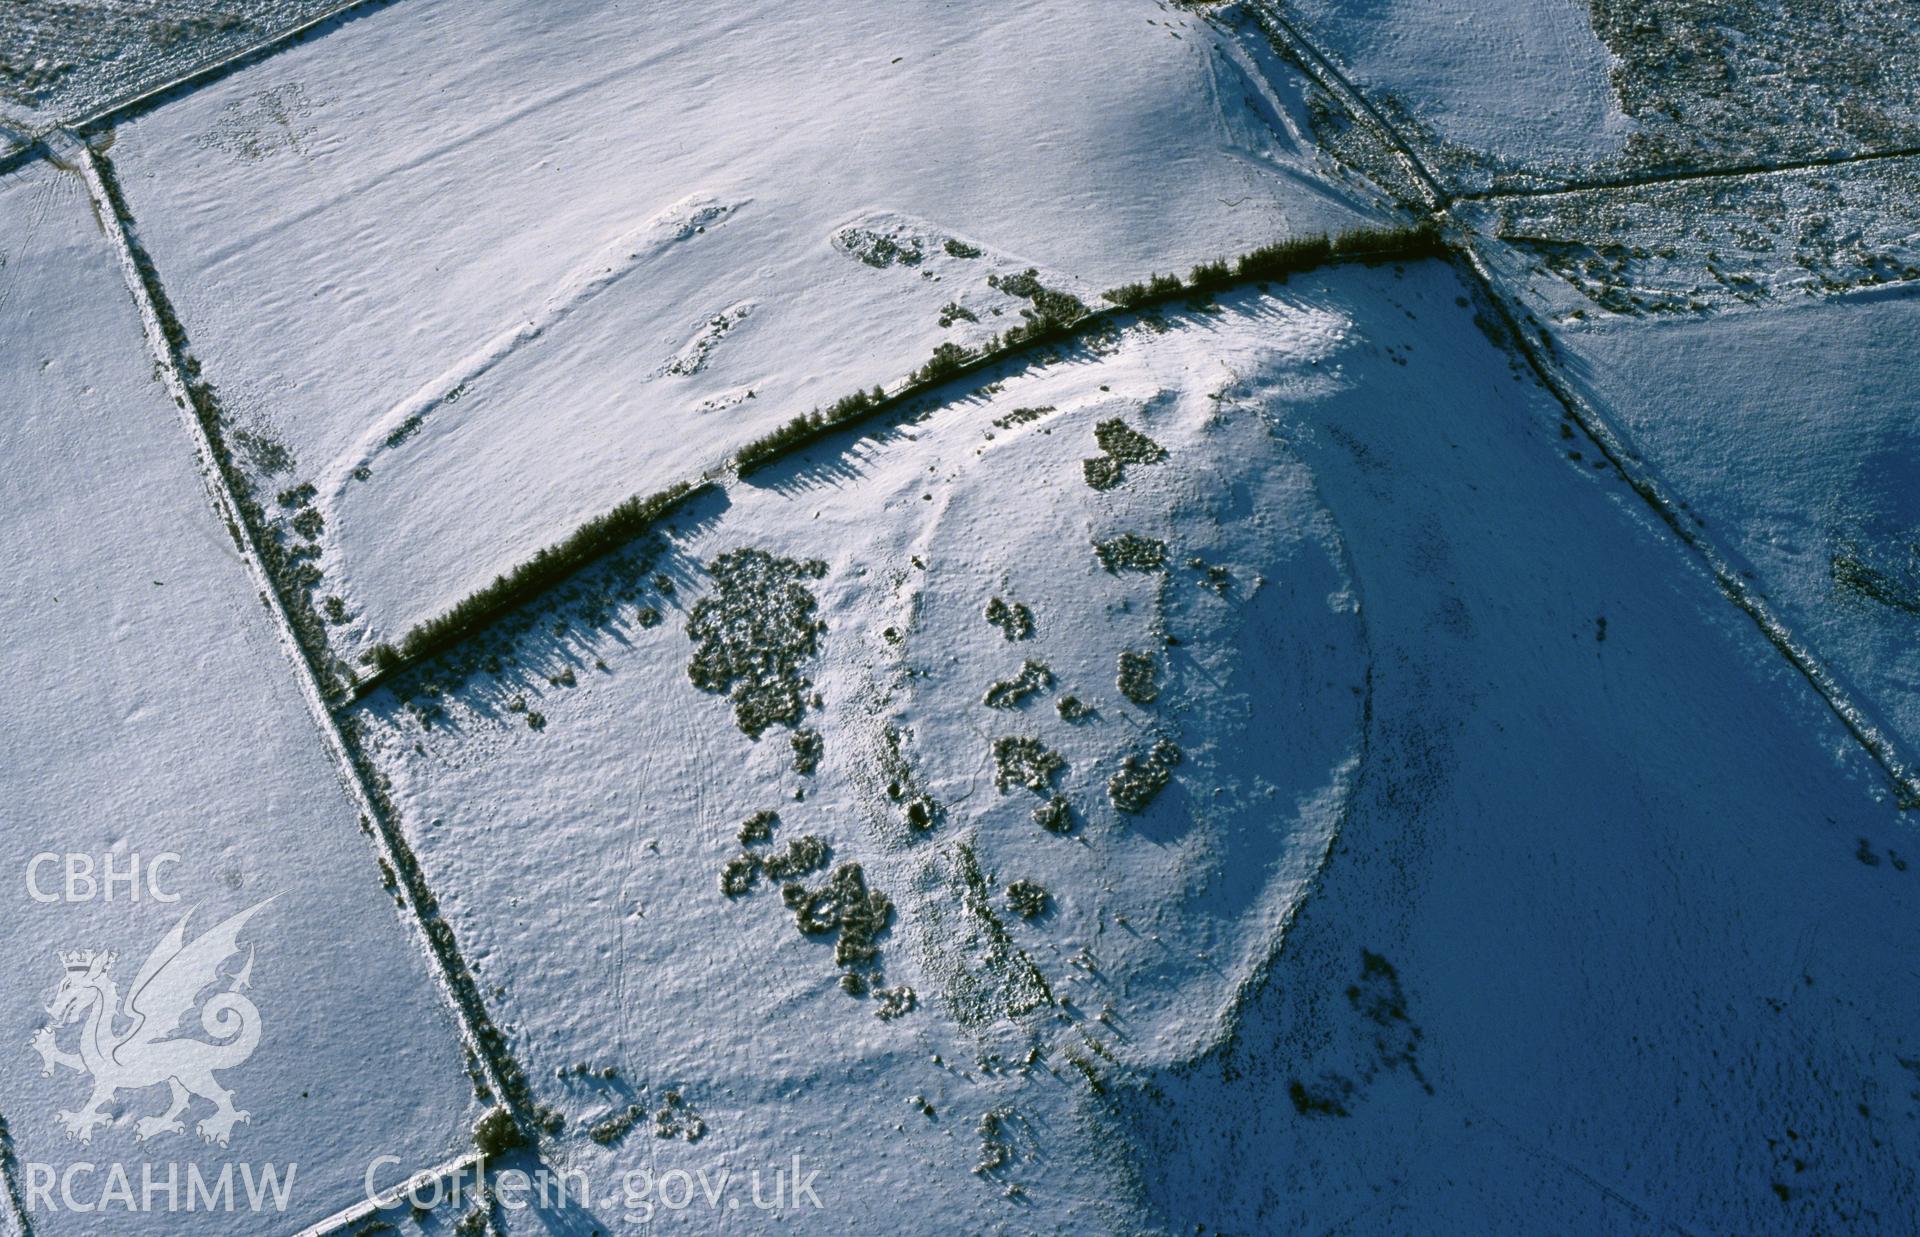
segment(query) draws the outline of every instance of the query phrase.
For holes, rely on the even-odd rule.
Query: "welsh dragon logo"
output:
[[[260,1011],[242,992],[251,984],[252,947],[236,974],[222,975],[224,965],[239,955],[238,933],[272,898],[232,916],[188,943],[184,934],[194,912],[190,909],[152,950],[130,985],[124,1004],[109,971],[117,955],[89,950],[60,956],[66,973],[47,1011],[55,1023],[41,1027],[28,1043],[44,1060],[43,1076],[60,1066],[92,1077],[91,1097],[82,1109],[57,1114],[72,1138],[90,1143],[94,1130],[112,1120],[105,1109],[122,1090],[143,1090],[167,1083],[172,1100],[164,1113],[136,1121],[138,1139],[183,1131],[181,1116],[196,1095],[214,1104],[215,1111],[197,1123],[197,1131],[210,1143],[227,1146],[234,1126],[249,1121],[249,1114],[233,1105],[233,1093],[218,1082],[214,1071],[235,1068],[251,1057],[260,1040]],[[76,1053],[59,1047],[58,1039],[64,1028],[83,1021]],[[200,1026],[214,1042],[179,1034],[198,1003]],[[196,998],[218,986],[202,1003]]]

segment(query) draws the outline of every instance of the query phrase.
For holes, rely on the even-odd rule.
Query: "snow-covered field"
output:
[[[287,1232],[359,1202],[365,1165],[378,1154],[398,1157],[384,1183],[466,1152],[477,1107],[454,1021],[382,875],[297,684],[294,664],[206,494],[190,435],[152,371],[134,304],[78,174],[41,162],[0,179],[0,371],[8,375],[4,517],[8,584],[0,603],[8,756],[0,761],[7,887],[0,1037],[0,1096],[20,1189],[45,1188],[56,1169],[80,1205],[98,1205],[118,1164],[139,1193],[145,1171],[178,1173],[183,1208],[190,1162],[216,1180],[223,1163],[292,1177],[284,1209],[224,1218],[233,1231]],[[50,1027],[63,1054],[92,1026],[48,1014],[77,951],[119,955],[103,974],[119,986],[108,1033],[136,1010],[159,1019],[169,1006],[135,997],[144,963],[188,912],[187,943],[251,907],[234,952],[201,958],[184,995],[216,977],[257,1006],[257,1046],[217,1076],[248,1121],[223,1122],[211,1098],[195,1094],[177,1130],[141,1129],[170,1106],[165,1079],[132,1069],[120,1091],[89,1111],[89,1082],[123,1076],[104,1066],[43,1066],[29,1042]],[[113,1207],[79,1214],[57,1188],[33,1213],[34,1233],[152,1232],[166,1220]],[[79,1148],[59,1113],[100,1116]],[[72,1161],[96,1163],[99,1171],[66,1180]]]
[[[263,48],[325,5],[32,4],[1,14],[0,354],[8,449],[0,481],[7,959],[0,967],[0,1232],[607,1233],[665,1225],[699,1232],[1909,1232],[1920,1209],[1920,1064],[1911,785],[1920,750],[1920,460],[1908,374],[1920,264],[1912,17],[1848,0],[1075,1],[1057,5],[375,0]],[[1260,268],[1217,268],[747,465],[727,460],[808,409],[905,381],[946,343],[978,350],[1047,306],[1103,307],[1102,291],[1298,237],[1398,224],[1405,262],[1269,249]],[[584,529],[598,559],[538,560],[502,606],[343,691],[336,670]],[[485,1154],[484,1193],[355,1212],[367,1188]],[[142,1174],[232,1175],[234,1211],[156,1207]],[[701,480],[684,504],[634,535],[587,535],[621,501]],[[299,1165],[286,1208],[249,1205],[264,1165]]]
[[[122,127],[111,150],[145,241],[227,409],[286,447],[294,462],[279,485],[315,484],[328,586],[351,616],[338,635],[349,650],[394,637],[619,501],[698,476],[743,442],[819,404],[907,376],[946,339],[972,345],[1018,321],[1023,302],[988,283],[1036,267],[1044,284],[1096,303],[1101,289],[1287,236],[1348,227],[1385,207],[1311,148],[1298,85],[1256,67],[1271,54],[1154,1],[1009,8],[956,21],[950,5],[829,3],[750,12],[704,4],[445,4],[397,5]]]
[[[1309,33],[1371,101],[1416,136],[1421,148],[1467,188],[1476,188],[1520,162],[1538,174],[1602,164],[1620,157],[1632,126],[1609,87],[1607,54],[1582,4],[1567,0],[1258,0]]]
[[[1689,500],[1692,519],[1740,559],[1740,565],[1779,606],[1791,627],[1837,672],[1875,720],[1895,735],[1911,761],[1920,748],[1920,483],[1920,426],[1908,377],[1920,335],[1920,305],[1905,286],[1828,299],[1820,305],[1670,321],[1615,320],[1564,330],[1555,339],[1578,385],[1627,431],[1637,451]]]

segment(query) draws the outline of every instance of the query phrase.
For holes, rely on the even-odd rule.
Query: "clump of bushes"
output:
[[[1165,541],[1128,532],[1094,544],[1095,553],[1104,569],[1111,573],[1117,573],[1122,570],[1149,572],[1163,569],[1167,563],[1168,551]]]
[[[814,774],[824,753],[824,739],[816,729],[802,728],[793,732],[789,738],[792,755],[792,768],[796,773],[804,776]]]
[[[972,1170],[975,1174],[984,1176],[1002,1168],[1012,1160],[1012,1151],[1008,1123],[1013,1114],[1011,1108],[1001,1107],[985,1113],[975,1128],[980,1140],[980,1158]]]
[[[1021,736],[1003,736],[992,741],[991,751],[995,764],[995,785],[1004,794],[1016,783],[1036,793],[1047,794],[1052,779],[1065,765],[1064,759],[1036,738]]]
[[[1029,659],[1014,678],[994,682],[986,692],[982,702],[989,708],[1012,709],[1022,704],[1027,698],[1050,687],[1054,681],[1049,666]]]
[[[795,914],[796,924],[807,935],[838,934],[835,943],[835,963],[844,969],[858,968],[876,961],[879,955],[877,939],[892,921],[892,903],[882,892],[868,888],[859,863],[842,863],[818,890],[810,890],[796,881],[782,886],[782,902]]]
[[[324,530],[324,516],[317,508],[307,507],[300,510],[290,522],[291,527],[298,536],[309,541],[317,540]]]
[[[1845,591],[1907,614],[1920,615],[1920,551],[1916,551],[1913,567],[1898,574],[1869,563],[1857,547],[1849,545],[1830,559],[1831,577],[1836,586]]]
[[[824,867],[830,858],[830,848],[821,838],[809,834],[790,841],[785,851],[769,854],[760,861],[761,869],[770,880],[786,881],[810,874]]]
[[[835,240],[844,251],[867,265],[881,269],[897,264],[910,267],[916,266],[923,260],[924,252],[919,237],[909,237],[905,244],[888,235],[866,229],[846,228],[836,235]]]
[[[1055,406],[1047,405],[1045,406],[1015,408],[1009,413],[995,419],[993,423],[996,428],[1006,429],[1035,420],[1048,413],[1055,411]]]
[[[947,238],[943,245],[944,252],[950,256],[968,260],[980,258],[983,252],[980,248],[966,243],[955,238]]]
[[[1123,478],[1124,473],[1121,465],[1110,457],[1103,456],[1083,459],[1083,475],[1089,486],[1096,490],[1106,490],[1117,486]]]
[[[669,1090],[664,1093],[662,1105],[654,1114],[654,1125],[656,1137],[664,1139],[679,1137],[690,1143],[697,1142],[705,1133],[707,1128],[703,1118],[686,1102],[679,1090]]]
[[[637,1102],[622,1110],[617,1110],[588,1128],[589,1137],[602,1146],[611,1146],[619,1141],[628,1133],[644,1114],[644,1109]]]
[[[689,612],[688,631],[697,646],[687,669],[692,683],[705,692],[728,695],[733,705],[736,726],[756,740],[770,724],[797,724],[805,707],[799,664],[816,653],[824,623],[817,619],[817,601],[804,582],[824,576],[827,566],[818,560],[802,563],[745,547],[722,555],[707,565],[716,587]]]
[[[1006,891],[1006,898],[1009,905],[1022,918],[1031,920],[1043,914],[1047,908],[1049,896],[1043,886],[1028,880],[1018,880],[1009,885]]]
[[[1006,601],[996,596],[991,599],[985,609],[985,621],[1001,630],[1004,637],[1009,641],[1026,640],[1033,635],[1035,625],[1033,611],[1023,603]]]
[[[1023,321],[1004,332],[998,346],[1004,349],[1030,345],[1064,337],[1073,327],[1089,316],[1088,307],[1078,298],[1068,293],[1042,288],[1034,295],[1032,307],[1022,307]]]
[[[730,898],[741,896],[752,889],[758,877],[764,875],[771,881],[789,881],[821,869],[830,861],[830,847],[819,837],[809,834],[790,841],[784,850],[764,855],[745,850],[728,861],[721,873],[720,882],[723,894]],[[769,809],[753,813],[739,828],[738,839],[743,848],[764,845],[771,840],[774,826],[779,823],[778,815]]]
[[[1122,418],[1113,418],[1097,423],[1095,430],[1096,442],[1103,452],[1124,464],[1150,464],[1160,462],[1168,458],[1166,450],[1146,435],[1132,428]]]
[[[476,1149],[485,1159],[496,1158],[524,1144],[526,1140],[523,1132],[509,1110],[504,1107],[495,1107],[480,1118],[473,1130],[473,1141]]]
[[[1142,433],[1133,429],[1121,418],[1113,418],[1099,423],[1095,430],[1096,442],[1103,451],[1103,455],[1083,460],[1083,474],[1089,486],[1097,490],[1107,490],[1116,486],[1124,479],[1126,466],[1136,464],[1154,464],[1165,460],[1168,454],[1164,448]]]
[[[761,810],[754,813],[743,822],[738,831],[738,840],[742,846],[749,846],[769,841],[772,836],[772,830],[779,820],[777,813],[771,810]]]
[[[744,895],[751,890],[759,874],[759,860],[755,856],[743,853],[728,860],[720,875],[720,887],[725,897],[734,898]]]
[[[1183,759],[1180,749],[1169,740],[1161,739],[1143,757],[1130,755],[1123,760],[1122,768],[1111,777],[1108,784],[1109,798],[1117,810],[1133,814],[1144,812],[1154,799],[1170,782],[1173,768]]]
[[[1038,281],[1038,269],[1030,267],[1023,272],[1009,276],[989,275],[987,279],[988,285],[1008,295],[1022,299],[1030,299],[1043,290],[1043,285]]]
[[[1120,653],[1118,659],[1117,685],[1122,695],[1137,705],[1145,706],[1154,702],[1159,694],[1157,661],[1151,653],[1128,650]]]
[[[950,328],[955,321],[979,322],[978,315],[957,301],[950,301],[941,308],[939,315],[939,325],[943,328]]]
[[[1080,700],[1077,696],[1069,694],[1060,697],[1056,703],[1056,710],[1062,719],[1069,722],[1077,722],[1092,716],[1094,712],[1093,707]]]
[[[936,347],[930,359],[912,374],[912,380],[918,384],[930,384],[954,376],[963,370],[968,363],[976,359],[976,354],[965,347],[946,340]]]
[[[745,852],[730,861],[722,875],[722,889],[730,898],[749,891],[760,874],[780,884],[782,904],[794,914],[798,930],[809,936],[835,934],[834,960],[841,973],[838,986],[849,995],[860,996],[871,992],[878,1001],[876,1016],[889,1021],[914,1009],[915,995],[910,987],[885,988],[879,969],[879,937],[890,924],[894,907],[885,894],[868,887],[859,863],[841,863],[817,889],[809,889],[800,879],[824,868],[830,860],[831,848],[820,838],[808,834],[789,843],[785,850],[760,857]],[[771,831],[754,828],[751,835],[754,842],[765,842]],[[748,824],[772,818],[772,813],[758,813]],[[741,841],[749,845],[749,830],[743,826]]]
[[[877,1002],[875,1013],[878,1018],[884,1021],[890,1021],[905,1015],[915,1008],[917,1001],[915,989],[903,984],[891,988],[876,986],[871,989]]]
[[[1070,802],[1064,795],[1055,793],[1044,803],[1034,808],[1031,814],[1035,823],[1048,832],[1064,835],[1071,832],[1073,824]]]
[[[1231,571],[1223,565],[1210,565],[1201,557],[1195,556],[1188,559],[1188,567],[1204,572],[1205,577],[1203,584],[1224,597],[1231,584]]]

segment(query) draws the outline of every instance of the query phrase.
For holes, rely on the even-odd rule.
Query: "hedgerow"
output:
[[[681,483],[650,496],[636,496],[578,528],[563,541],[546,548],[440,614],[413,627],[397,644],[377,644],[362,659],[384,673],[421,659],[457,641],[508,610],[534,598],[596,559],[632,540],[708,483],[693,485]]]
[[[437,617],[418,624],[396,642],[376,645],[361,658],[379,672],[391,672],[447,647],[626,542],[710,483],[679,484],[653,495],[630,499],[492,582]],[[1066,337],[1099,314],[1072,294],[1045,287],[1031,268],[1021,274],[988,280],[1001,291],[1033,302],[1022,310],[1023,320],[975,351],[947,341],[893,394],[877,385],[806,413],[739,449],[734,460],[738,473],[745,474],[826,433],[894,405],[968,369],[1027,347]],[[1238,281],[1284,277],[1333,260],[1408,260],[1446,252],[1437,226],[1425,222],[1397,227],[1360,228],[1340,235],[1297,238],[1262,247],[1233,259],[1198,264],[1187,282],[1168,274],[1108,291],[1104,299],[1123,309],[1137,309],[1181,296],[1208,292]],[[325,635],[310,603],[289,605],[304,642],[324,666]],[[221,423],[205,384],[189,381],[197,412],[218,443]],[[290,581],[291,569],[269,537],[260,539],[270,574]],[[262,523],[247,479],[230,470],[243,507],[256,526]],[[184,355],[185,339],[167,305],[159,313],[169,345]],[[109,177],[109,196],[118,189]]]
[[[840,425],[853,420],[882,406],[888,398],[883,388],[877,385],[869,391],[859,391],[838,400],[824,409],[816,408],[809,413],[798,415],[779,428],[741,447],[735,455],[735,468],[742,476],[800,444],[811,440]]]
[[[988,277],[988,284],[1001,292],[1033,303],[1021,309],[1022,321],[973,349],[947,340],[890,395],[881,386],[849,395],[826,408],[798,415],[780,428],[742,447],[735,455],[735,469],[742,476],[791,451],[861,417],[894,406],[960,374],[1023,349],[1068,338],[1091,322],[1105,317],[1072,294],[1042,285],[1035,267],[1018,274]],[[1332,238],[1318,236],[1280,242],[1232,259],[1200,264],[1194,271],[1192,284],[1175,275],[1153,275],[1147,282],[1126,284],[1102,295],[1121,309],[1135,309],[1228,286],[1239,280],[1283,277],[1335,259],[1388,260],[1434,256],[1445,252],[1436,226],[1423,223],[1395,228],[1362,228]]]
[[[1108,290],[1102,297],[1122,309],[1137,309],[1187,296],[1198,296],[1219,291],[1237,282],[1285,278],[1337,260],[1388,261],[1440,256],[1446,251],[1439,229],[1429,221],[1394,227],[1363,227],[1333,236],[1318,234],[1275,242],[1231,259],[1199,263],[1184,281],[1175,275],[1154,275],[1148,283],[1133,282]]]

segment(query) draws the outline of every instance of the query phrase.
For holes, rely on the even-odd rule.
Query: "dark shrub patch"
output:
[[[1063,835],[1071,832],[1073,825],[1070,803],[1064,795],[1055,794],[1045,803],[1033,808],[1032,815],[1034,822],[1049,832]]]
[[[825,575],[826,565],[816,560],[804,564],[751,549],[739,549],[720,556],[707,565],[716,587],[693,606],[687,630],[697,646],[687,671],[694,685],[704,691],[730,696],[738,728],[755,739],[772,723],[797,724],[805,706],[800,664],[817,653],[819,635],[825,625],[816,618],[817,602],[804,582]]]
[[[1118,659],[1117,685],[1122,695],[1137,705],[1145,706],[1151,704],[1159,694],[1157,661],[1152,654],[1128,650],[1120,653]]]
[[[1000,629],[1007,640],[1012,641],[1029,639],[1034,633],[1034,617],[1030,608],[1023,603],[1015,602],[1009,603],[998,597],[994,597],[989,602],[985,611],[986,621]]]
[[[1050,670],[1044,663],[1028,660],[1015,678],[994,682],[987,691],[982,702],[988,707],[1002,709],[1016,708],[1032,695],[1045,690],[1053,684],[1053,677]]]
[[[1141,572],[1163,570],[1167,561],[1167,545],[1161,540],[1130,533],[1124,533],[1105,541],[1095,543],[1094,550],[1103,567],[1110,573],[1126,570]]]
[[[1015,783],[1037,793],[1047,794],[1051,780],[1065,765],[1064,759],[1033,737],[1006,736],[994,740],[991,749],[996,768],[995,785],[1004,794]]]
[[[1164,739],[1155,743],[1144,758],[1130,755],[1123,762],[1122,769],[1113,775],[1108,784],[1109,798],[1117,810],[1134,814],[1143,812],[1171,780],[1172,770],[1183,759],[1180,749],[1170,741]]]
[[[1044,913],[1047,908],[1049,896],[1043,887],[1033,881],[1021,880],[1008,885],[1005,896],[1011,908],[1024,919],[1033,919]]]

